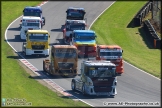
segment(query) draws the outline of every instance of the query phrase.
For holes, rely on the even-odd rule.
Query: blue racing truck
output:
[[[39,6],[28,6],[24,8],[23,11],[23,16],[27,16],[40,17],[41,19],[41,25],[44,26],[45,24],[45,17],[42,16],[42,8]]]
[[[96,37],[97,37],[94,31],[92,30],[74,30],[71,36],[69,37],[73,39],[71,39],[71,44],[75,45],[77,47],[78,51],[78,55],[81,57],[96,57],[96,48],[97,46],[96,41]]]

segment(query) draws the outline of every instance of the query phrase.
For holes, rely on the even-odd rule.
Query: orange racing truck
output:
[[[123,51],[121,47],[117,45],[99,45],[97,46],[97,50],[96,59],[99,60],[106,60],[110,61],[116,65],[116,73],[118,74],[122,74],[124,71],[123,66],[123,62],[122,55]]]
[[[56,75],[71,76],[76,76],[78,72],[77,71],[77,65],[78,59],[77,48],[75,46],[71,45],[53,45],[51,48],[51,55],[50,60],[48,59],[43,60],[43,69],[46,73],[47,72],[52,75]]]

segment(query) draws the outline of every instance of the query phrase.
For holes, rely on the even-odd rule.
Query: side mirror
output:
[[[67,11],[66,12],[67,14]]]
[[[49,37],[50,39],[50,34]]]

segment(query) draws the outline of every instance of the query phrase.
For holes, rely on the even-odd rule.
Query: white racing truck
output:
[[[115,64],[111,63],[110,61],[96,60],[92,60],[90,61],[83,61],[81,64],[81,74],[80,78],[73,78],[71,82],[71,87],[73,91],[77,90],[81,92],[82,92],[83,95],[106,95],[112,97],[114,97],[117,93],[116,87],[117,83],[117,78],[115,73],[116,69],[116,68]]]
[[[27,30],[37,30],[41,29],[41,18],[39,17],[22,17],[24,18],[20,21],[22,22],[20,33],[20,37],[22,40],[26,40],[26,34]]]
[[[41,26],[44,26],[45,24],[45,16],[44,18],[42,12],[43,14],[43,12],[41,7],[39,6],[26,6],[23,10],[23,17],[30,17],[28,16],[36,17],[40,17],[41,19]]]

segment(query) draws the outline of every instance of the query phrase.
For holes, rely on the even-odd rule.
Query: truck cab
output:
[[[50,60],[48,59],[43,60],[43,69],[46,73],[47,72],[52,75],[56,75],[71,76],[76,76],[78,72],[77,70],[78,60],[77,48],[75,46],[71,45],[53,45],[51,48],[51,56]]]
[[[20,21],[22,22],[20,33],[20,37],[22,40],[26,40],[26,34],[27,30],[37,30],[41,29],[41,19],[38,17],[22,17],[24,18]]]
[[[71,35],[72,35],[73,30],[85,30],[86,28],[86,22],[83,20],[66,20],[65,24],[65,28],[63,30],[63,39],[65,44],[70,44],[71,39],[70,36]]]
[[[118,74],[122,74],[124,72],[123,65],[123,60],[122,56],[123,52],[122,48],[118,45],[99,45],[97,46],[97,50],[96,59],[99,60],[106,60],[110,61],[116,65],[116,73]]]
[[[116,87],[117,83],[117,78],[115,72],[116,68],[115,64],[111,63],[110,61],[98,60],[92,60],[90,61],[83,61],[81,64],[81,76],[78,78],[73,78],[71,82],[71,87],[73,91],[77,91],[75,90],[82,92],[83,95],[105,95],[114,97],[117,93]]]
[[[78,55],[81,57],[96,57],[96,48],[97,46],[96,41],[96,37],[97,37],[94,31],[92,30],[74,30],[72,34],[72,40],[71,44],[75,45],[77,47],[78,51]]]
[[[26,34],[26,42],[23,43],[22,50],[25,56],[32,55],[40,55],[49,56],[49,45],[50,39],[49,41],[50,35],[47,30],[28,30]]]
[[[86,13],[84,8],[74,7],[70,7],[66,10],[67,16],[66,14],[66,19],[73,20],[84,20],[84,17]]]
[[[45,17],[43,17],[42,12],[42,8],[39,6],[26,6],[23,10],[23,16],[30,17],[28,16],[36,17],[40,17],[41,21],[41,26],[45,25]]]

